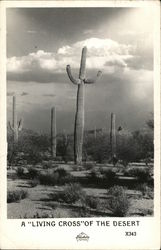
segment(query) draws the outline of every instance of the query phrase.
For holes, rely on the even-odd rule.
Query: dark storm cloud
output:
[[[44,49],[44,47],[46,51],[56,51],[60,47],[64,45],[72,43],[82,39],[82,36],[87,39],[91,34],[87,31],[91,30],[95,33],[96,29],[99,29],[100,24],[102,24],[105,18],[107,23],[111,21],[115,17],[125,13],[128,13],[132,10],[129,8],[7,8],[7,53],[8,57],[15,56],[19,56],[26,55],[38,49]],[[109,28],[105,31],[108,32]],[[15,21],[16,25],[13,25]]]
[[[144,69],[152,70],[152,53],[153,45],[149,46],[147,42],[147,35],[144,35],[140,44],[140,32],[144,32],[146,28],[149,33],[152,33],[152,28],[147,24],[149,19],[147,19],[132,8],[18,8],[7,9],[7,55],[10,59],[10,69],[7,74],[7,78],[10,82],[9,91],[15,90],[19,93],[25,92],[34,93],[25,98],[20,96],[22,105],[17,106],[25,119],[24,127],[42,131],[50,131],[50,108],[54,105],[58,106],[57,113],[57,122],[59,130],[73,131],[76,100],[76,93],[77,87],[72,84],[66,73],[66,65],[70,64],[72,68],[72,73],[74,77],[78,77],[79,72],[80,56],[81,50],[83,46],[81,42],[93,38],[98,38],[92,41],[90,45],[99,50],[103,40],[109,39],[105,41],[107,50],[94,54],[96,59],[92,61],[89,52],[87,60],[87,70],[86,75],[89,79],[95,77],[99,69],[103,71],[102,77],[97,83],[85,86],[85,127],[92,129],[94,125],[98,128],[105,127],[108,129],[110,124],[110,112],[116,113],[116,124],[130,129],[133,128],[139,128],[146,118],[148,112],[153,109],[153,85],[152,72]],[[125,49],[120,54],[120,43]],[[108,45],[112,46],[109,54]],[[56,54],[60,48],[62,53]],[[73,45],[78,45],[80,42],[80,46],[75,46],[73,51]],[[133,36],[129,35],[129,31],[133,33]],[[133,50],[127,50],[132,46]],[[11,104],[8,108],[12,109]],[[107,57],[104,56],[106,51]],[[123,35],[118,35],[122,32]]]

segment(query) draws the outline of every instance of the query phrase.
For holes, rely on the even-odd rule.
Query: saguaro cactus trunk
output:
[[[116,117],[114,113],[111,113],[111,124],[110,137],[111,151],[111,157],[113,160],[116,156],[116,130],[115,125]]]
[[[16,96],[13,96],[13,104],[12,119],[12,126],[10,122],[9,123],[10,128],[13,132],[13,137],[14,143],[17,143],[18,141],[18,132],[21,131],[22,127],[22,119],[19,120],[19,122],[17,122],[17,118],[16,103]]]
[[[100,77],[101,73],[101,71],[98,71],[96,79],[87,79],[85,75],[86,67],[86,59],[87,49],[85,46],[82,50],[81,62],[80,64],[79,77],[80,78],[76,79],[72,76],[70,65],[67,65],[67,68],[66,68],[69,79],[75,84],[78,85],[77,94],[76,111],[75,118],[74,137],[74,160],[76,164],[81,164],[82,162],[82,149],[83,143],[84,123],[84,84],[92,84],[97,81],[95,80]]]
[[[56,157],[56,107],[52,107],[51,112],[51,155],[54,157]]]

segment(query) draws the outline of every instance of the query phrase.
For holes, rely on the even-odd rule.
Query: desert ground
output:
[[[71,217],[75,218],[84,217],[109,217],[113,216],[117,217],[134,216],[153,216],[153,168],[152,164],[148,166],[141,164],[135,163],[126,168],[120,165],[105,164],[87,163],[79,167],[72,163],[68,164],[62,163],[63,164],[57,163],[51,161],[49,165],[21,166],[14,166],[7,170],[8,184],[8,192],[7,196],[8,208],[8,219],[29,218],[66,218]]]

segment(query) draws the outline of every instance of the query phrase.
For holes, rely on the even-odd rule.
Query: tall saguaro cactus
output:
[[[115,125],[116,117],[114,113],[111,113],[111,123],[110,138],[111,152],[111,156],[113,160],[116,156],[116,130]]]
[[[17,122],[17,118],[16,103],[16,96],[13,96],[13,106],[12,117],[13,121],[12,119],[12,126],[10,122],[9,123],[10,128],[13,132],[13,137],[14,143],[17,143],[18,141],[18,132],[21,131],[22,127],[22,119],[19,120],[19,122]]]
[[[51,153],[53,157],[56,157],[56,132],[57,134],[56,129],[56,107],[52,107],[51,110]]]
[[[82,50],[81,62],[80,64],[79,77],[80,78],[76,79],[72,76],[70,65],[66,65],[68,66],[66,68],[69,79],[73,82],[72,83],[77,85],[78,86],[77,93],[76,111],[75,118],[74,138],[74,159],[76,164],[81,164],[82,162],[82,149],[83,143],[84,123],[84,84],[91,84],[95,83],[97,78],[99,78],[101,75],[101,71],[98,71],[96,79],[91,79],[87,79],[85,75],[86,75],[86,59],[87,49],[85,46]]]

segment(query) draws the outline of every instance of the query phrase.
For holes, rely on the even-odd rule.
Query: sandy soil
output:
[[[13,218],[32,218],[36,215],[42,217],[76,217],[76,213],[79,209],[79,207],[61,204],[50,199],[49,194],[60,191],[64,187],[56,186],[48,186],[38,185],[35,187],[31,187],[28,180],[12,179],[8,178],[8,190],[14,190],[20,189],[27,190],[29,195],[26,199],[19,201],[21,202],[8,203],[7,208],[8,206],[8,218],[12,219]],[[152,215],[153,207],[153,200],[151,199],[135,198],[139,195],[139,191],[127,190],[127,192],[130,197],[131,205],[129,211],[129,216],[143,216],[146,210],[147,216]],[[106,196],[107,191],[106,189],[90,188],[84,188],[84,189],[88,195],[99,198],[103,200],[107,200],[107,194]],[[107,216],[107,214],[100,210],[100,212],[92,215],[96,217],[103,216]],[[110,217],[110,210],[109,215]]]

